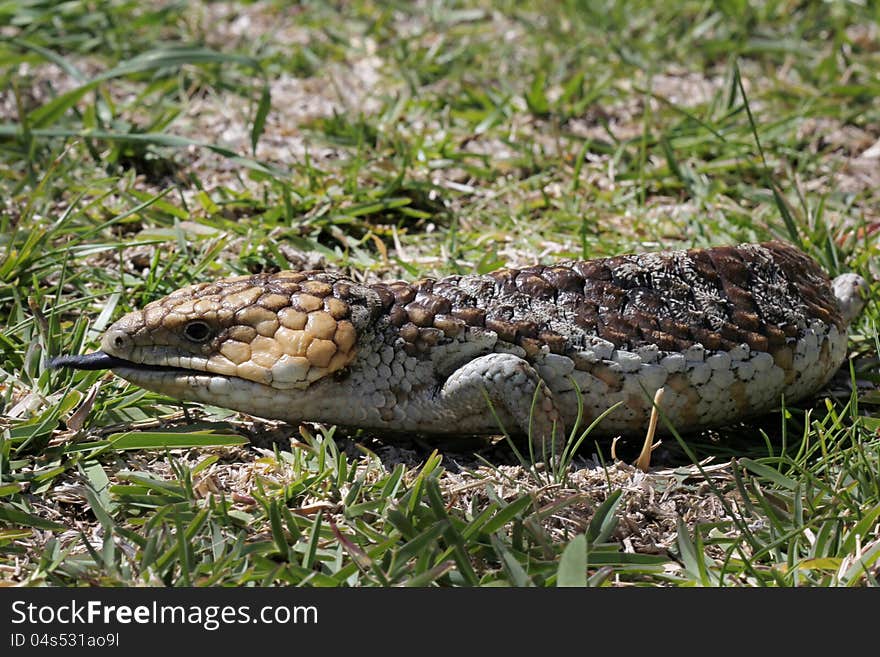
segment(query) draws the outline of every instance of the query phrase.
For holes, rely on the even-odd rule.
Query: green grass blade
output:
[[[587,539],[585,535],[581,534],[570,541],[563,551],[561,555],[557,572],[557,587],[587,587]]]

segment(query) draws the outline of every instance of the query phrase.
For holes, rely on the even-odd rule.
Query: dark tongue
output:
[[[65,355],[54,358],[49,361],[49,367],[53,369],[62,368],[67,368],[85,370],[92,370],[109,369],[119,366],[132,366],[130,362],[107,354],[101,351],[83,355]]]

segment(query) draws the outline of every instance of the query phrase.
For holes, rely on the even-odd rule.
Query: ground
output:
[[[534,464],[503,440],[442,442],[273,423],[214,408],[180,406],[100,373],[65,374],[46,370],[48,355],[88,352],[111,320],[184,284],[218,276],[271,269],[328,266],[365,279],[411,278],[624,252],[780,238],[796,242],[833,274],[853,270],[876,280],[880,197],[880,34],[876,10],[851,3],[639,2],[324,3],[140,3],[119,1],[5,4],[1,9],[0,194],[0,405],[0,577],[9,583],[415,585],[501,584],[710,585],[875,585],[880,557],[876,303],[851,328],[851,362],[813,402],[704,436],[666,437],[648,474],[630,466],[639,446],[586,440],[558,470]]]

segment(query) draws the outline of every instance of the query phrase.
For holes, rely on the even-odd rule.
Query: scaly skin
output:
[[[821,389],[846,357],[847,324],[863,308],[866,283],[854,273],[838,277],[832,284],[817,263],[789,244],[773,243],[642,254],[418,281],[361,285],[337,273],[322,271],[284,272],[226,279],[187,287],[120,319],[104,334],[101,354],[59,358],[56,366],[105,367],[133,383],[181,400],[197,401],[291,422],[314,421],[385,431],[468,434],[497,433],[499,420],[507,432],[530,435],[539,450],[565,435],[576,421],[581,396],[584,426],[615,403],[622,403],[596,427],[599,435],[644,432],[657,388],[666,388],[662,410],[680,432],[724,424],[774,408],[783,394],[792,403]]]

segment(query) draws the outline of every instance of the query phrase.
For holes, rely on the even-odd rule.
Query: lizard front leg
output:
[[[468,361],[451,374],[439,392],[443,407],[453,411],[464,429],[490,428],[496,423],[489,404],[494,408],[500,419],[512,421],[515,426],[504,426],[506,430],[529,436],[536,455],[559,454],[566,435],[564,421],[555,404],[550,389],[526,360],[509,353],[492,353]]]

